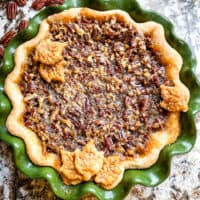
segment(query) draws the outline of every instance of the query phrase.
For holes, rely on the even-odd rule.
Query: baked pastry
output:
[[[26,145],[28,155],[35,164],[43,166],[50,166],[56,169],[66,184],[77,184],[91,179],[106,189],[110,189],[116,186],[122,178],[124,170],[131,168],[144,169],[155,163],[163,147],[174,142],[178,136],[180,131],[179,117],[181,112],[188,111],[189,91],[179,79],[179,72],[182,64],[182,60],[179,54],[167,44],[162,26],[153,22],[141,23],[134,22],[127,13],[117,10],[101,12],[85,8],[75,8],[50,16],[41,23],[40,30],[36,37],[20,46],[15,53],[15,69],[7,76],[4,88],[12,103],[13,108],[7,120],[7,128],[12,134],[22,138]]]

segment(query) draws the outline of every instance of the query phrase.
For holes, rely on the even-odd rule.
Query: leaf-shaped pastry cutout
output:
[[[39,70],[40,74],[44,80],[46,80],[48,82],[55,81],[64,82],[65,78],[64,80],[64,76],[65,68],[64,70],[65,61],[62,61],[60,62],[54,66],[50,66],[42,64],[40,64]]]
[[[38,61],[46,65],[53,65],[59,62],[63,59],[63,52],[66,45],[66,44],[59,42],[53,42],[49,40],[42,40],[36,47],[35,51],[34,60],[37,61]]]
[[[104,157],[103,152],[97,151],[97,150],[93,142],[92,141],[89,143],[84,147],[82,151],[78,150],[75,153],[75,165],[78,172],[83,175],[85,181],[89,180],[92,176],[93,176],[102,168],[103,162]]]
[[[161,107],[162,107],[169,111],[174,112],[178,111],[182,111],[184,112],[188,110],[188,106],[187,103],[189,99],[189,95],[185,95],[188,93],[188,90],[184,89],[186,88],[181,85],[183,84],[179,84],[177,88],[177,86],[172,87],[163,85],[161,85],[161,95],[163,99],[164,100],[160,103]]]
[[[110,189],[116,186],[122,178],[124,170],[124,167],[122,163],[120,163],[120,157],[118,156],[111,156],[106,158],[105,157],[102,169],[99,171],[95,178],[95,182],[99,183],[101,186],[107,189]]]
[[[76,184],[81,182],[83,178],[82,179],[82,175],[78,173],[75,167],[75,154],[74,152],[70,152],[62,150],[61,149],[61,154],[62,166],[60,168],[60,172],[63,176],[64,177],[64,181],[71,184]]]

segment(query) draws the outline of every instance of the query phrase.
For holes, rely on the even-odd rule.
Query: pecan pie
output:
[[[7,127],[11,133],[24,139],[28,154],[35,164],[54,167],[59,173],[66,184],[77,184],[84,181],[92,180],[108,190],[114,187],[121,181],[125,169],[134,168],[146,168],[155,163],[161,150],[165,145],[173,143],[179,135],[180,128],[179,121],[180,112],[185,112],[188,108],[189,93],[187,88],[180,82],[179,73],[182,63],[180,55],[166,43],[162,26],[154,22],[140,23],[134,22],[127,13],[117,10],[101,12],[85,8],[74,8],[49,17],[41,23],[40,30],[36,37],[20,46],[15,53],[15,68],[7,77],[5,87],[7,93],[12,102],[13,108],[7,120]]]

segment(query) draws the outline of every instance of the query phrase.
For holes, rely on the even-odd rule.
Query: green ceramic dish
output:
[[[194,119],[195,115],[200,109],[200,85],[196,77],[194,72],[196,64],[196,60],[190,49],[186,43],[175,36],[172,24],[165,18],[154,12],[146,11],[141,8],[135,0],[67,0],[65,4],[61,6],[48,7],[37,14],[31,21],[27,29],[16,36],[9,44],[5,51],[3,62],[3,66],[0,70],[0,139],[11,145],[13,147],[15,160],[17,166],[23,173],[32,178],[42,178],[47,180],[50,184],[52,189],[56,195],[62,199],[69,200],[75,200],[80,199],[83,195],[91,193],[101,200],[122,200],[127,194],[132,186],[136,184],[141,184],[147,186],[154,186],[159,184],[169,176],[171,159],[174,155],[186,153],[191,150],[195,142],[196,136],[196,129]],[[42,167],[36,166],[31,162],[27,156],[24,142],[20,139],[9,134],[6,128],[5,123],[8,115],[11,109],[11,105],[9,100],[4,92],[4,81],[6,76],[14,68],[13,53],[17,47],[24,42],[34,37],[37,33],[40,22],[48,16],[52,14],[60,12],[71,7],[87,7],[99,10],[120,9],[127,11],[136,22],[143,22],[152,20],[162,24],[165,29],[165,34],[169,44],[177,50],[181,55],[183,59],[183,65],[180,76],[182,80],[190,90],[191,95],[188,112],[181,115],[181,134],[176,143],[166,146],[161,153],[158,162],[150,168],[143,170],[127,170],[124,175],[123,179],[119,185],[112,190],[105,190],[91,182],[84,183],[74,186],[68,186],[63,183],[55,170],[49,167]]]

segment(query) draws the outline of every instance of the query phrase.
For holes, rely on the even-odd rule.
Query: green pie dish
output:
[[[52,189],[59,198],[67,200],[76,200],[87,194],[92,194],[100,200],[121,200],[126,196],[133,185],[140,184],[147,186],[154,186],[159,184],[167,178],[170,172],[170,165],[172,157],[175,155],[186,153],[190,151],[195,143],[196,137],[195,115],[200,109],[200,85],[195,75],[196,59],[189,47],[185,42],[177,37],[174,33],[173,25],[165,18],[154,12],[143,10],[135,0],[67,0],[64,4],[60,6],[47,7],[40,12],[31,20],[27,29],[17,35],[9,44],[5,51],[3,61],[3,65],[0,69],[0,139],[12,146],[14,153],[15,162],[18,168],[26,175],[31,178],[42,178],[47,180],[51,186]],[[128,12],[133,19],[138,22],[154,21],[163,25],[168,43],[179,52],[183,59],[183,66],[180,74],[182,82],[189,88],[191,97],[190,96],[189,108],[188,112],[181,114],[181,133],[175,144],[167,145],[161,152],[158,161],[150,168],[142,170],[126,170],[123,179],[118,186],[111,190],[106,190],[91,182],[82,183],[75,186],[68,186],[63,183],[58,173],[53,168],[36,166],[29,159],[26,153],[26,148],[23,140],[12,135],[8,132],[5,124],[8,115],[12,108],[11,104],[4,91],[4,81],[6,77],[12,70],[14,66],[14,60],[13,55],[16,49],[19,45],[32,38],[37,34],[41,21],[50,15],[51,15],[73,7],[87,7],[98,10],[103,10],[120,9]]]

